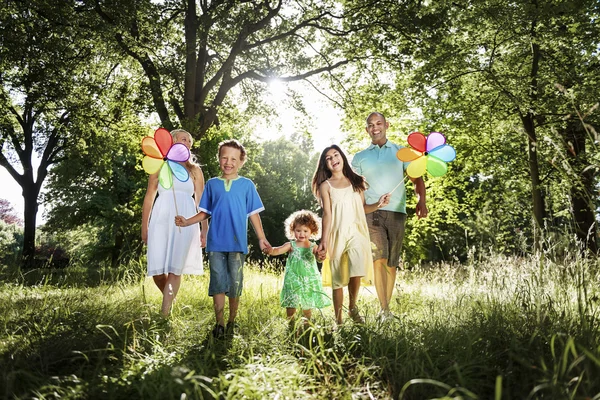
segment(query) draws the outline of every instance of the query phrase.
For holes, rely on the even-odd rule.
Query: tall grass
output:
[[[334,330],[332,308],[315,313],[313,326],[303,331],[289,325],[278,302],[281,275],[256,265],[247,265],[239,317],[240,331],[232,338],[216,342],[209,335],[214,323],[212,301],[207,295],[208,276],[185,277],[171,316],[166,320],[159,315],[160,294],[149,278],[145,279],[140,264],[129,269],[92,271],[71,267],[61,271],[38,270],[25,273],[3,268],[0,295],[0,369],[2,376],[0,395],[6,398],[142,398],[146,399],[201,398],[393,398],[414,399],[437,398],[485,399],[600,398],[600,368],[598,267],[596,261],[575,257],[557,264],[541,256],[517,259],[494,255],[462,265],[443,264],[399,272],[392,310],[397,318],[381,323],[377,321],[378,304],[372,287],[362,289],[359,305],[367,321],[363,326],[348,322]]]

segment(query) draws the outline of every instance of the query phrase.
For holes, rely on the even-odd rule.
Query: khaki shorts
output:
[[[374,212],[366,215],[369,230],[373,259],[375,261],[386,258],[388,267],[399,267],[401,264],[401,254],[407,215],[403,213],[384,210],[378,210]]]

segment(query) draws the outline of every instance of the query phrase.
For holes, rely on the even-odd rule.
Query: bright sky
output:
[[[271,121],[264,121],[258,125],[257,136],[264,140],[271,140],[283,136],[290,137],[297,131],[308,130],[312,135],[315,151],[319,152],[324,148],[334,143],[339,145],[344,137],[341,131],[341,122],[342,114],[340,110],[335,108],[326,98],[305,84],[299,83],[291,84],[296,91],[302,93],[304,105],[307,113],[311,116],[309,120],[287,104],[286,84],[274,80],[269,85],[270,96],[269,100],[278,111],[279,117]]]
[[[330,102],[312,89],[306,90],[298,89],[305,93],[304,101],[307,113],[311,116],[309,121],[299,113],[286,105],[286,86],[280,82],[276,82],[270,85],[271,101],[278,110],[279,117],[264,126],[259,126],[257,136],[264,140],[270,140],[285,136],[289,138],[294,132],[302,130],[304,124],[312,135],[315,151],[319,152],[327,146],[334,143],[339,145],[344,137],[341,131],[341,111],[334,108]],[[24,205],[21,188],[4,168],[0,166],[0,197],[9,201],[18,216],[23,219]],[[37,219],[37,225],[43,224],[45,208],[40,204]],[[34,160],[34,171],[38,166]]]

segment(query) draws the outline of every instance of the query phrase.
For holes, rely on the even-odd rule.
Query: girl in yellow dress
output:
[[[353,171],[343,151],[335,144],[324,149],[319,159],[312,183],[312,189],[323,210],[322,223],[322,239],[317,250],[318,256],[323,257],[328,253],[336,324],[342,324],[343,287],[348,286],[349,302],[349,315],[354,321],[362,324],[363,320],[359,313],[356,303],[362,277],[370,285],[373,278],[371,246],[365,214],[370,213],[389,203],[389,193],[382,196],[378,203],[366,205],[364,197],[366,186],[365,179]],[[324,278],[328,272],[323,271]]]

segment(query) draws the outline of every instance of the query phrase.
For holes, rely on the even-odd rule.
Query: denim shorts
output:
[[[407,216],[403,213],[384,210],[378,210],[374,212],[366,215],[370,238],[373,258],[374,262],[381,259],[387,260],[387,266],[398,268],[401,264],[401,258],[402,244],[404,236],[405,224]]]
[[[231,298],[241,297],[243,285],[243,267],[245,259],[245,254],[238,252],[208,252],[209,260],[210,277],[209,286],[209,296],[213,296],[217,294],[224,293]]]

